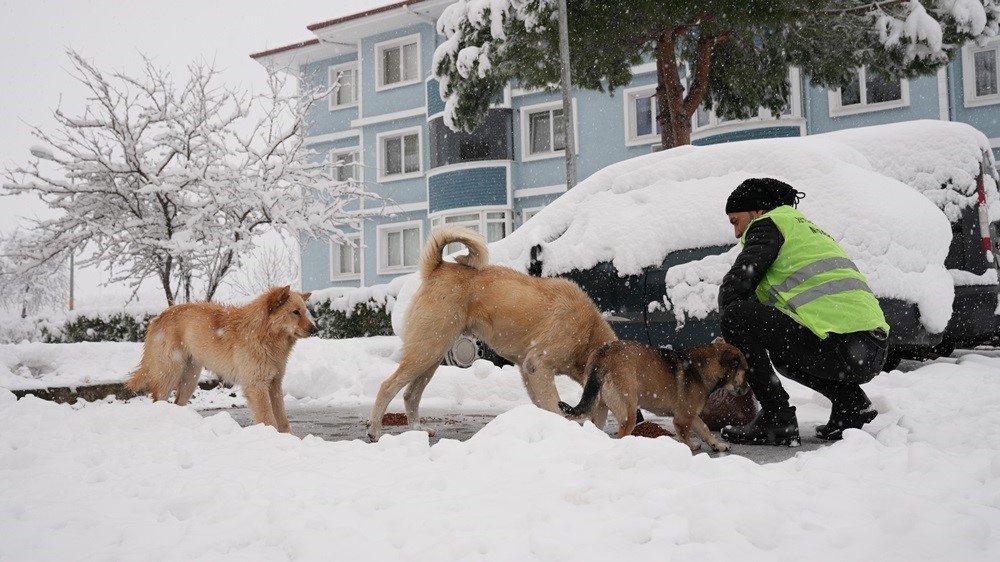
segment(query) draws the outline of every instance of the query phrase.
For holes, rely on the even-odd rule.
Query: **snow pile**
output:
[[[1000,379],[1000,352],[980,351],[933,363],[910,373],[883,373],[866,387],[881,415],[863,431],[848,430],[843,441],[772,464],[760,465],[740,456],[695,455],[671,438],[614,440],[591,425],[580,425],[530,406],[514,369],[442,368],[427,388],[427,397],[454,411],[482,411],[479,400],[491,392],[503,413],[467,442],[444,439],[431,447],[424,432],[391,433],[374,445],[360,439],[335,442],[279,434],[261,425],[242,429],[226,412],[204,418],[193,408],[138,400],[68,406],[0,393],[0,560],[112,559],[141,560],[325,560],[331,558],[381,560],[597,560],[643,558],[679,560],[996,560],[1000,555]],[[395,366],[396,337],[322,342],[309,339],[294,350],[288,381],[302,392],[370,403],[379,383]],[[792,383],[788,386],[804,432],[825,420],[830,404],[810,391]],[[78,349],[66,362],[105,356],[112,372],[116,360],[100,349]]]

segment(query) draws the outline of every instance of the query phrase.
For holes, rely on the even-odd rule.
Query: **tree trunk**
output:
[[[664,149],[690,144],[691,131],[690,116],[685,112],[684,93],[684,87],[680,79],[675,53],[676,35],[679,30],[671,30],[661,34],[658,47],[657,74],[658,85],[656,90],[658,111],[657,120],[661,129],[661,142]]]
[[[168,307],[175,305],[175,297],[171,285],[170,271],[172,267],[172,258],[168,255],[160,264],[159,276]]]
[[[27,297],[30,291],[30,286],[26,284],[24,298],[22,301],[22,305],[21,318],[25,319],[27,315]]]
[[[662,34],[659,39],[657,69],[658,86],[656,91],[658,111],[657,120],[661,129],[661,141],[663,149],[691,144],[692,118],[703,101],[706,92],[713,50],[715,45],[729,36],[728,31],[718,36],[706,35],[699,35],[696,59],[691,62],[687,90],[681,80],[675,55],[676,37],[689,32],[687,27],[679,27]]]

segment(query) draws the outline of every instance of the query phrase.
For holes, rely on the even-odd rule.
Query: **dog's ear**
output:
[[[274,288],[269,291],[266,301],[268,314],[272,314],[273,313],[287,302],[290,296],[290,286],[286,286],[279,288]]]
[[[305,293],[301,293],[301,297],[304,301],[308,301],[312,294],[312,292],[307,292]]]

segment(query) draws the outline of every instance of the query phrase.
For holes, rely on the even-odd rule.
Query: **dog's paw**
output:
[[[423,431],[427,433],[429,437],[434,437],[436,433],[436,430],[432,428],[418,423],[419,424],[411,424],[409,427],[410,430]]]
[[[370,442],[374,443],[378,441],[380,437],[381,433],[381,431],[375,431],[369,430],[367,433],[368,438]]]
[[[693,451],[697,451],[701,449],[701,443],[695,442],[692,442],[688,443],[689,448]]]
[[[712,445],[713,451],[718,452],[728,452],[730,449],[730,444],[723,442],[718,442]]]

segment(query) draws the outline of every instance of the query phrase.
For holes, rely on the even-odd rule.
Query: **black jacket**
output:
[[[719,312],[724,311],[727,306],[734,302],[756,299],[755,289],[777,257],[785,239],[776,225],[770,218],[764,218],[753,223],[747,230],[743,249],[736,259],[733,266],[725,276],[719,291]]]

